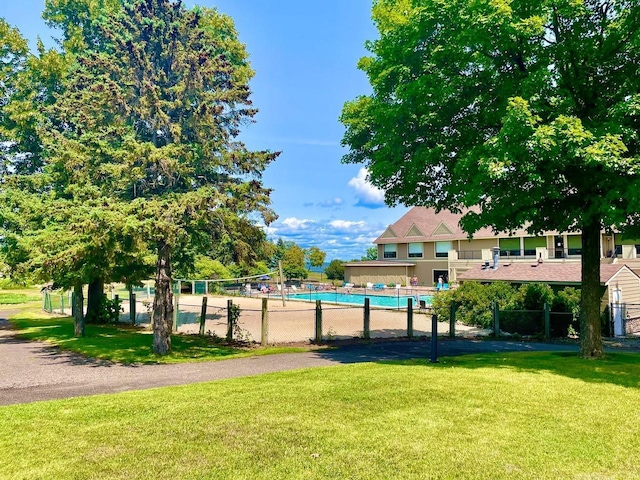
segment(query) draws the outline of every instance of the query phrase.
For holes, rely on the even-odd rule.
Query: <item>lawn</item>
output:
[[[640,478],[638,412],[640,401],[640,355],[615,353],[603,361],[585,361],[567,353],[511,353],[442,358],[438,365],[422,361],[358,364],[281,373],[186,386],[12,406],[0,407],[0,478],[25,479],[224,479],[339,478],[362,479],[413,479],[440,478],[491,479]]]
[[[74,328],[73,319],[69,317],[52,317],[44,315],[40,312],[25,312],[11,316],[10,322],[19,330],[19,335],[27,339],[45,341],[65,350],[75,352],[88,357],[130,364],[135,363],[177,363],[199,361],[207,361],[279,353],[306,351],[310,348],[292,347],[276,347],[254,348],[224,345],[219,339],[207,336],[202,337],[194,335],[172,335],[172,354],[165,356],[158,356],[152,353],[152,332],[147,329],[121,325],[86,325],[85,337],[77,338],[73,336]]]
[[[11,292],[9,293],[0,292],[0,305],[12,305],[23,304],[29,302],[38,302],[42,300],[41,296],[37,295]]]

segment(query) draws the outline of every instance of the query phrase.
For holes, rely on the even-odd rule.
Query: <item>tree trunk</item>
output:
[[[74,287],[74,337],[85,337],[85,328],[84,305],[84,300],[83,293],[82,284],[76,284]]]
[[[585,358],[603,358],[604,354],[601,329],[600,305],[604,290],[600,281],[600,222],[591,220],[583,225],[582,236],[582,276],[580,330],[581,348],[580,355]]]
[[[173,299],[170,257],[171,248],[163,241],[158,242],[158,255],[155,284],[155,294],[153,308],[153,353],[160,355],[165,355],[171,352],[171,335],[173,324]]]
[[[98,323],[100,319],[100,309],[101,301],[104,295],[104,281],[102,278],[98,278],[88,284],[87,308],[86,317],[86,323]]]

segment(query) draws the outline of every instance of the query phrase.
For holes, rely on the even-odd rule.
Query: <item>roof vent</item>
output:
[[[500,248],[498,247],[493,247],[493,268],[495,271],[498,267],[499,258],[500,252]]]

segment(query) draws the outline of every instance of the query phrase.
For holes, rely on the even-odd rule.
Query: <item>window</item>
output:
[[[448,252],[453,249],[453,244],[451,241],[445,242],[440,241],[442,242],[435,242],[435,256],[438,258],[444,258],[448,257]]]
[[[408,257],[411,258],[422,258],[423,256],[423,244],[421,243],[409,243],[408,248]]]
[[[499,241],[500,252],[500,256],[521,256],[520,245],[520,238],[500,238]]]
[[[580,235],[568,235],[567,238],[568,251],[568,255],[582,255],[582,240]]]
[[[547,245],[545,237],[524,237],[524,256],[536,256],[536,248],[546,248]]]
[[[384,247],[384,258],[397,258],[397,244],[385,244]]]

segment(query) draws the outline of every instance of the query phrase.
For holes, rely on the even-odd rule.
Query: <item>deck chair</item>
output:
[[[290,287],[291,289],[294,293],[298,291],[298,289],[295,285],[291,285]]]
[[[369,289],[373,289],[374,287],[373,283],[371,282],[367,282],[366,284],[366,288]]]

